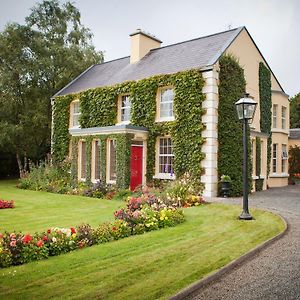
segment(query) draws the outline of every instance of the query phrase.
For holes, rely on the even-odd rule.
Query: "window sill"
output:
[[[268,177],[273,178],[288,178],[289,176],[289,174],[285,173],[273,173]]]
[[[155,120],[155,122],[159,123],[160,122],[165,122],[174,121],[175,119],[175,117],[168,117],[164,118],[160,118]]]
[[[289,134],[289,130],[287,129],[276,128],[272,128],[271,132],[274,133],[281,133],[289,135],[287,134]]]
[[[105,183],[110,184],[116,184],[116,180],[107,180],[107,182]]]
[[[128,121],[121,121],[123,122],[119,122],[115,124],[116,126],[121,125],[128,125],[132,122]]]
[[[175,180],[176,178],[176,177],[173,173],[172,175],[169,173],[159,173],[154,176],[152,177],[155,179],[160,179]]]

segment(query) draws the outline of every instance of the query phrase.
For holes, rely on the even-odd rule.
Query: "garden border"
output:
[[[238,258],[232,261],[214,273],[204,278],[197,281],[186,288],[185,288],[173,296],[170,297],[169,300],[179,300],[184,299],[190,295],[194,292],[211,284],[221,278],[225,274],[230,272],[234,269],[247,261],[276,241],[280,239],[287,234],[290,229],[290,225],[286,219],[282,215],[273,212],[267,209],[262,209],[272,213],[275,215],[279,216],[285,225],[285,229],[280,233],[264,242],[248,252],[244,254]]]

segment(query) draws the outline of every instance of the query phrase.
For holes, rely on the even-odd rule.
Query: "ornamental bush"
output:
[[[138,198],[132,197],[128,200],[127,207],[115,212],[115,220],[112,222],[107,222],[100,225],[94,229],[88,224],[82,224],[74,228],[51,228],[46,231],[32,235],[13,232],[9,233],[0,234],[0,267],[2,268],[14,265],[18,265],[37,260],[43,259],[50,256],[54,256],[69,252],[73,250],[124,238],[129,236],[176,225],[185,221],[183,211],[175,206],[168,206],[155,196],[148,194]]]
[[[0,209],[14,208],[14,200],[6,200],[0,199]]]

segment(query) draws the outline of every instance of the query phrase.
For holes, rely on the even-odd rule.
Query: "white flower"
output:
[[[52,242],[56,243],[57,241],[58,240],[54,237],[52,237]]]

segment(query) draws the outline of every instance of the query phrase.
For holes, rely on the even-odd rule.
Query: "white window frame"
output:
[[[286,172],[287,165],[288,155],[287,150],[287,146],[286,144],[282,144],[282,153],[281,172],[285,174]]]
[[[131,120],[131,100],[129,95],[127,94],[125,95],[120,95],[119,106],[119,111],[120,109],[119,116],[119,123],[124,124],[129,124]],[[126,110],[129,110],[129,119],[127,120],[122,120],[123,114]],[[130,104],[129,106],[124,106],[123,108],[123,98],[126,97]],[[124,115],[126,115],[125,113]]]
[[[111,177],[110,169],[111,159],[111,142],[117,143],[115,139],[108,139],[107,142],[107,157],[106,174],[106,182],[110,184],[114,184],[116,183],[116,179],[110,179]]]
[[[282,129],[283,129],[285,130],[287,126],[286,125],[286,118],[287,108],[283,106],[282,105],[281,116],[282,127],[281,125]]]
[[[273,143],[272,150],[272,173],[275,174],[277,173],[278,167],[277,163],[278,151],[278,145],[276,142],[274,145]],[[275,172],[274,169],[274,165],[275,167]],[[275,153],[275,157],[274,154],[274,152]],[[274,151],[275,149],[275,152]]]
[[[79,120],[81,113],[80,108],[80,104],[79,100],[75,100],[71,102],[70,109],[70,128],[80,128]],[[75,104],[77,106],[78,104],[78,112],[76,113],[74,112],[75,108]],[[75,118],[73,117],[76,117],[78,121],[78,122],[79,123],[74,125],[74,120]]]
[[[157,114],[156,121],[159,122],[167,121],[171,121],[175,120],[174,111],[174,104],[175,92],[173,87],[161,87],[163,88],[159,88],[157,92]],[[161,116],[162,109],[161,108],[162,104],[172,104],[172,115],[170,116]],[[168,101],[162,102],[163,93],[169,90],[170,90],[171,90],[173,94],[173,98],[172,101]]]
[[[171,154],[161,154],[160,151],[160,143],[161,139],[170,139],[172,143],[172,150],[173,148],[173,144],[171,136],[161,136],[157,138],[156,145],[156,170],[154,178],[161,179],[167,179],[172,180],[176,179],[176,177],[174,173],[169,173],[165,172],[161,173],[160,170],[160,157],[173,157],[173,161],[174,159],[174,155],[173,150]],[[173,172],[174,170],[174,163],[173,165]]]
[[[273,128],[277,128],[277,124],[278,110],[278,106],[279,105],[275,104],[273,106]]]

